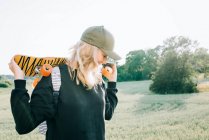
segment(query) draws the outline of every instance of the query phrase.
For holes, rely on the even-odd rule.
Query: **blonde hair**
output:
[[[98,51],[100,51],[97,47],[93,46],[82,41],[79,41],[79,42],[70,48],[70,56],[67,62],[68,68],[69,66],[69,71],[71,79],[74,80],[76,77],[76,82],[78,86],[80,83],[80,82],[89,89],[90,89],[101,82],[102,80],[102,76],[100,71],[101,67],[101,66],[97,61],[97,55]]]

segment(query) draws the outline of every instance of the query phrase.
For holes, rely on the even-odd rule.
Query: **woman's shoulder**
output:
[[[61,69],[68,69],[68,65],[66,64],[60,64],[56,67],[59,67]]]

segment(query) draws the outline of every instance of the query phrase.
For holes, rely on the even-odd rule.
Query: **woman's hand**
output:
[[[9,65],[10,70],[11,70],[14,75],[15,80],[18,79],[24,79],[25,74],[24,73],[21,69],[16,63],[14,60],[14,57],[13,57],[8,65]]]
[[[116,64],[111,64],[111,69],[113,70],[109,71],[109,73],[104,75],[108,80],[108,81],[112,82],[116,82],[117,80],[117,69]],[[108,65],[107,67],[109,67]]]

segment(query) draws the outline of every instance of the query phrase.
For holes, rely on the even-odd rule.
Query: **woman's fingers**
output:
[[[11,70],[14,75],[15,79],[24,79],[24,73],[14,60],[14,57],[12,57],[12,58],[8,65],[9,65],[10,70]]]

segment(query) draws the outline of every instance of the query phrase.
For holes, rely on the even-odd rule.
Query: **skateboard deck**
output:
[[[33,77],[33,76],[37,75],[37,68],[43,66],[45,64],[49,64],[53,67],[58,66],[60,64],[65,64],[66,62],[66,58],[62,57],[38,57],[23,55],[15,55],[14,58],[15,61],[22,70],[24,71],[25,75],[25,76],[29,76]]]

